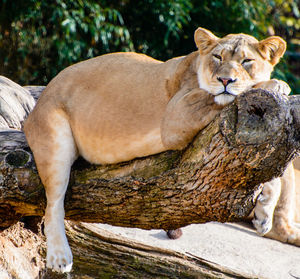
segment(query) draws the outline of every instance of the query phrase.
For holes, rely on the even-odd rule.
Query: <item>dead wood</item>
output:
[[[201,223],[214,220],[224,222],[244,219],[254,207],[255,200],[261,189],[260,184],[282,174],[286,166],[299,149],[300,102],[298,97],[287,97],[274,93],[261,90],[253,90],[238,97],[235,102],[223,110],[219,116],[194,138],[192,143],[183,151],[171,151],[114,165],[100,166],[91,165],[80,158],[74,165],[65,202],[66,219],[89,222],[100,222],[129,227],[173,229],[192,223]],[[0,133],[0,228],[8,228],[1,233],[2,253],[0,257],[0,267],[12,278],[24,278],[25,269],[37,278],[66,278],[44,269],[43,260],[45,253],[45,244],[42,234],[33,234],[17,222],[22,219],[31,229],[44,213],[46,201],[43,188],[37,173],[32,155],[22,131],[5,128]],[[135,278],[252,278],[247,275],[238,273],[196,257],[140,244],[96,228],[92,225],[67,222],[67,233],[74,256],[74,268],[71,278]],[[9,255],[12,246],[25,257],[23,266],[12,270]],[[28,87],[36,99],[44,87]],[[31,249],[27,247],[24,243],[31,243]],[[18,254],[14,249],[12,259]]]
[[[271,93],[257,89],[240,95],[234,103],[225,108],[217,118],[198,134],[190,145],[183,151],[169,151],[119,164],[96,166],[88,163],[81,159],[74,164],[65,203],[66,219],[88,222],[99,222],[122,226],[137,227],[147,229],[157,228],[166,229],[174,229],[193,223],[201,223],[209,221],[223,222],[240,220],[247,216],[254,207],[255,200],[260,190],[260,184],[282,174],[286,166],[298,150],[299,102],[297,97],[288,98],[280,94]],[[32,155],[26,143],[24,135],[21,131],[2,131],[0,135],[0,184],[0,227],[7,227],[24,217],[43,215],[45,206],[44,191],[37,173]]]

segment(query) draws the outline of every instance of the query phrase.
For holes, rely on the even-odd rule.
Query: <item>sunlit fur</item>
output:
[[[206,90],[215,96],[215,101],[219,104],[223,105],[232,102],[236,96],[249,89],[256,84],[260,82],[269,80],[274,66],[267,60],[262,57],[258,50],[259,41],[251,36],[243,34],[238,34],[236,35],[229,35],[221,39],[216,39],[209,51],[209,53],[202,53],[201,60],[198,71],[198,77],[199,87]],[[227,93],[224,93],[225,87],[218,79],[218,77],[226,78],[230,78],[236,82],[229,83],[226,89]],[[221,59],[214,57],[216,56],[220,57]]]
[[[286,46],[285,42],[279,37],[274,36],[261,41],[257,40],[251,36],[243,34],[229,35],[220,39],[207,30],[200,28],[195,31],[195,41],[199,49],[200,57],[197,72],[199,87],[204,89],[214,96],[215,102],[222,105],[232,102],[236,96],[246,91],[251,88],[259,88],[282,93],[288,95],[291,91],[289,87],[285,82],[269,78],[273,69],[285,52]],[[265,184],[262,192],[257,201],[253,223],[259,235],[265,235],[268,237],[300,246],[300,231],[294,224],[294,220],[293,216],[295,212],[293,201],[295,197],[295,172],[292,164],[290,164],[281,178],[276,178]],[[226,91],[223,82],[220,78],[230,79],[235,81],[227,84]]]
[[[64,198],[68,184],[71,165],[79,155],[94,164],[112,164],[150,155],[172,149],[183,149],[189,144],[196,134],[213,120],[226,104],[233,101],[234,97],[257,83],[268,79],[273,65],[278,61],[286,48],[276,46],[285,44],[281,38],[271,38],[259,43],[252,37],[244,35],[230,35],[220,40],[207,30],[199,28],[195,33],[195,40],[198,50],[186,56],[171,59],[165,62],[159,61],[142,54],[132,53],[117,53],[100,56],[71,66],[59,73],[48,85],[24,125],[24,129],[29,146],[33,152],[38,171],[46,190],[47,204],[45,215],[45,231],[47,239],[47,267],[60,272],[69,272],[72,267],[72,254],[64,231]],[[216,78],[218,77],[238,79],[227,86],[227,93],[223,95],[224,87]],[[259,83],[259,87],[272,88],[281,82],[273,80],[269,83]],[[248,65],[242,62],[245,57],[256,59]],[[219,62],[213,54],[221,55],[223,60]]]
[[[264,187],[262,192],[258,198],[255,206],[253,223],[256,229],[258,234],[263,235],[267,237],[299,246],[300,246],[300,228],[295,223],[300,223],[299,212],[300,170],[294,169],[293,163],[290,163],[282,177],[273,179],[273,180],[264,184]],[[295,160],[299,162],[299,158]]]

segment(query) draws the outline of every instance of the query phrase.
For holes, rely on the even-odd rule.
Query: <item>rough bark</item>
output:
[[[73,167],[69,186],[65,202],[66,218],[77,221],[106,223],[122,226],[137,227],[147,229],[159,228],[164,229],[174,229],[193,223],[201,223],[209,221],[223,222],[240,220],[247,216],[254,207],[255,200],[260,190],[260,183],[270,180],[272,177],[281,175],[287,164],[294,156],[299,147],[299,128],[298,97],[288,98],[280,94],[271,93],[261,90],[253,90],[238,97],[235,102],[223,110],[215,120],[197,135],[191,144],[184,151],[169,151],[119,164],[102,166],[91,165],[82,160],[77,161]],[[22,132],[18,131],[3,131],[0,135],[0,186],[0,226],[4,229],[24,217],[43,215],[45,206],[44,191],[35,168],[33,157]]]
[[[255,199],[260,190],[260,183],[280,175],[299,147],[300,110],[298,97],[289,98],[259,90],[255,90],[241,96],[195,138],[185,151],[170,151],[120,164],[107,166],[93,166],[80,159],[74,165],[65,204],[67,219],[91,222],[104,222],[117,225],[145,228],[155,228],[172,229],[191,223],[198,223],[215,220],[223,222],[239,220],[248,215],[254,205]],[[29,278],[66,278],[44,269],[45,242],[41,232],[35,235],[20,224],[11,225],[22,219],[29,228],[43,215],[46,202],[43,189],[35,167],[33,157],[22,132],[10,129],[0,132],[0,227],[8,228],[0,234],[0,274],[12,278],[26,278],[25,274],[29,274]],[[74,268],[71,278],[241,278],[252,278],[244,274],[238,273],[196,257],[143,245],[98,229],[92,225],[67,222],[67,233],[74,256]],[[43,87],[27,87],[37,99]]]

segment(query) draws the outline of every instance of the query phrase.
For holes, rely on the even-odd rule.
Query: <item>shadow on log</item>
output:
[[[170,151],[114,165],[96,166],[79,159],[72,168],[70,183],[65,202],[66,218],[75,221],[107,223],[114,225],[151,229],[158,228],[167,230],[174,229],[193,223],[202,223],[210,221],[229,222],[246,218],[253,208],[262,183],[282,174],[285,168],[299,150],[300,102],[298,97],[288,97],[278,94],[257,89],[238,96],[234,102],[223,110],[219,116],[196,136],[191,144],[184,151]],[[23,133],[16,130],[0,131],[0,228],[5,229],[24,219],[27,224],[43,216],[46,203],[43,187],[38,176],[32,155]],[[104,244],[96,242],[104,232],[99,233],[87,225],[68,224],[67,230],[74,253],[75,272],[73,278],[82,278],[78,274],[96,274],[104,266],[105,260],[115,258],[108,250],[120,251],[116,242],[107,248],[99,249]],[[200,270],[205,261],[176,254],[160,254],[156,251],[160,256],[149,263],[150,269],[146,272],[164,272],[173,268],[172,278],[196,278],[200,273],[208,277],[218,276],[216,272],[221,272],[225,278],[249,278],[245,275],[240,275],[211,266],[206,270]],[[118,262],[108,270],[104,269],[103,274],[114,274],[122,265],[125,278],[134,278],[137,265],[131,266],[137,258],[146,267],[151,248],[141,248],[137,253],[137,247],[132,244],[125,243],[123,247],[132,247],[126,252],[118,254],[118,258],[124,258],[125,262]],[[42,87],[28,87],[37,99]],[[103,253],[104,256],[87,257],[88,253]],[[126,261],[125,254],[132,260]],[[146,256],[135,254],[145,252]],[[46,272],[44,278],[53,278],[48,276]],[[96,237],[89,242],[89,237]]]

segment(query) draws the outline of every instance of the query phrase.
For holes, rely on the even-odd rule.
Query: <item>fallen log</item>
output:
[[[192,254],[178,252],[140,243],[102,229],[98,228],[92,224],[83,223],[77,224],[70,221],[66,223],[66,231],[73,253],[74,259],[74,263],[70,278],[74,279],[91,278],[124,278],[129,279],[143,278],[147,279],[158,278],[176,278],[185,279],[198,278],[249,279],[254,277],[244,272],[234,270],[206,260]],[[45,256],[45,238],[40,233],[36,234],[29,230],[23,227],[23,223],[19,222],[0,234],[0,274],[0,278],[17,279],[29,279],[33,278],[46,279],[59,279],[68,278],[65,274],[61,274],[45,269],[43,259]]]
[[[167,230],[174,229],[193,223],[201,223],[209,221],[229,222],[246,218],[253,208],[262,183],[282,174],[285,168],[295,155],[299,147],[299,98],[295,97],[288,98],[282,94],[256,89],[238,96],[234,103],[225,108],[217,118],[198,134],[190,145],[184,151],[169,151],[119,164],[96,166],[79,159],[73,166],[68,190],[65,201],[66,218],[75,221],[107,223],[120,226],[137,227],[147,229],[159,228]],[[43,216],[46,201],[43,188],[36,170],[32,154],[27,145],[24,135],[21,131],[2,131],[0,135],[0,172],[0,227],[6,228],[25,217]]]
[[[201,223],[214,220],[222,222],[240,220],[247,216],[254,206],[255,200],[261,189],[261,183],[281,174],[288,163],[299,149],[300,105],[299,97],[287,97],[260,90],[254,90],[238,97],[235,102],[223,110],[215,120],[196,136],[192,143],[184,151],[171,151],[115,165],[100,166],[90,165],[81,158],[74,164],[65,203],[66,219],[89,222],[100,222],[129,227],[173,229],[192,223]],[[23,133],[16,127],[6,125],[0,133],[0,228],[5,229],[0,235],[0,274],[12,278],[66,278],[44,268],[45,242],[40,226],[35,227],[36,222],[43,216],[46,202],[43,187],[38,176],[32,155]],[[92,225],[67,222],[66,227],[69,240],[74,256],[74,267],[71,278],[83,278],[81,276],[119,278],[150,278],[164,276],[170,278],[252,278],[251,276],[237,272],[193,256],[139,244],[96,228]],[[27,87],[36,100],[44,87]],[[32,233],[25,227],[35,228],[39,233]]]

